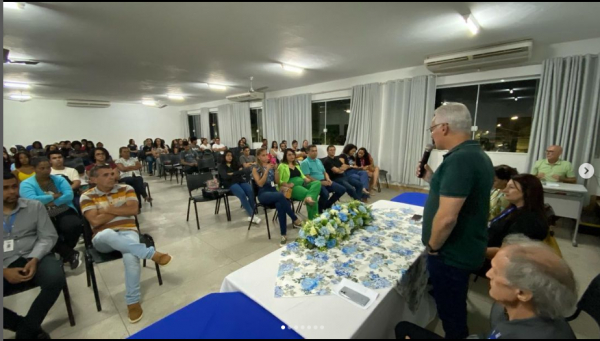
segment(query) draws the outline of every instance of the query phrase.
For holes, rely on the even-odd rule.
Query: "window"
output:
[[[477,131],[473,133],[473,138],[479,142],[484,150],[488,151],[528,153],[528,151],[538,80],[534,79],[459,87],[438,89],[436,96],[436,108],[446,102],[460,102],[465,104],[469,109],[474,120],[474,125],[478,127]]]
[[[195,136],[195,132],[196,128],[195,127],[194,116],[190,115],[188,115],[189,132],[190,136]]]
[[[253,142],[262,142],[262,138],[263,134],[262,129],[262,113],[263,109],[261,108],[257,108],[255,109],[250,109],[250,110],[252,137]]]
[[[350,99],[344,99],[342,100],[337,100],[321,102],[314,102],[312,105],[312,126],[313,144],[324,145],[345,145],[350,115]]]
[[[218,137],[218,118],[217,113],[213,112],[210,112],[209,116],[210,134],[210,139],[213,140]]]

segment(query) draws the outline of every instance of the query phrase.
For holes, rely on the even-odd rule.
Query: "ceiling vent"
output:
[[[86,100],[67,100],[67,106],[69,107],[84,108],[106,108],[110,107],[110,102],[108,101]]]

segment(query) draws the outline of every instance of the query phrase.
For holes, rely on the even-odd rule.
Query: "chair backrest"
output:
[[[171,160],[170,155],[166,154],[160,154],[159,156],[160,160],[163,165],[166,165],[171,163]]]
[[[584,311],[590,315],[596,322],[600,327],[600,273],[592,281],[584,293],[577,305],[578,311]]]
[[[198,162],[198,169],[211,169],[215,168],[215,160],[212,158],[203,158],[205,159],[200,159]]]
[[[86,248],[93,248],[92,238],[93,234],[92,230],[91,225],[88,220],[84,217],[83,218],[83,231],[84,243]]]
[[[78,166],[84,166],[84,162],[82,158],[75,158],[73,159],[66,159],[64,163],[66,167],[75,168]]]
[[[256,156],[256,149],[251,149],[250,152],[251,157],[252,156]]]
[[[405,192],[407,193],[403,193],[396,197],[391,200],[391,201],[401,203],[423,207],[425,206],[428,196],[429,195],[424,193],[410,192]]]
[[[207,173],[201,173],[197,175],[187,175],[187,184],[188,190],[191,196],[192,191],[202,188],[206,188],[206,182],[213,179],[213,175],[209,172]]]
[[[171,162],[173,165],[180,164],[181,162],[181,160],[180,155],[170,155]]]

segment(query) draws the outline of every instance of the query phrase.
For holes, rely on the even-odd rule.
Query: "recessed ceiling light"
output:
[[[503,80],[502,78],[501,82],[505,82],[504,78]]]
[[[511,117],[511,120],[518,120],[519,117],[518,116],[515,116]]]
[[[29,84],[25,83],[8,82],[4,82],[4,87],[8,88],[21,89],[28,89],[30,88]]]
[[[513,89],[509,89],[510,94],[513,94],[514,90]]]
[[[226,86],[213,84],[208,84],[209,88],[213,90],[226,90],[227,88]]]
[[[174,100],[180,100],[180,101],[185,99],[183,95],[175,94],[169,94],[168,97],[169,99]]]
[[[26,100],[30,100],[31,98],[31,96],[30,95],[14,94],[15,95],[10,95],[10,98],[14,100],[19,100],[23,101]]]
[[[464,17],[465,19],[465,24],[466,22],[468,28],[471,32],[474,35],[478,34],[480,29],[480,27],[473,14],[469,14],[469,15]]]
[[[3,2],[3,6],[4,8],[15,9],[24,9],[25,5],[25,3],[19,2]]]
[[[515,101],[518,101],[518,97],[515,97]]]
[[[282,68],[287,71],[297,73],[302,73],[303,71],[303,69],[298,67],[291,66],[289,65],[281,64]]]
[[[157,102],[153,100],[142,100],[142,104],[148,106],[157,106]]]

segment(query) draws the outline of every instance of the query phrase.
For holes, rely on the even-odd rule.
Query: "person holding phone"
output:
[[[4,329],[16,332],[16,339],[49,339],[49,335],[41,329],[41,325],[50,310],[57,300],[66,283],[65,275],[60,262],[51,252],[58,240],[58,235],[44,205],[40,201],[20,198],[18,179],[11,173],[4,173],[3,180],[3,235],[4,239],[3,258],[4,297],[20,292],[23,288],[33,284],[41,287],[41,292],[31,306],[27,315],[23,317],[4,307]]]

